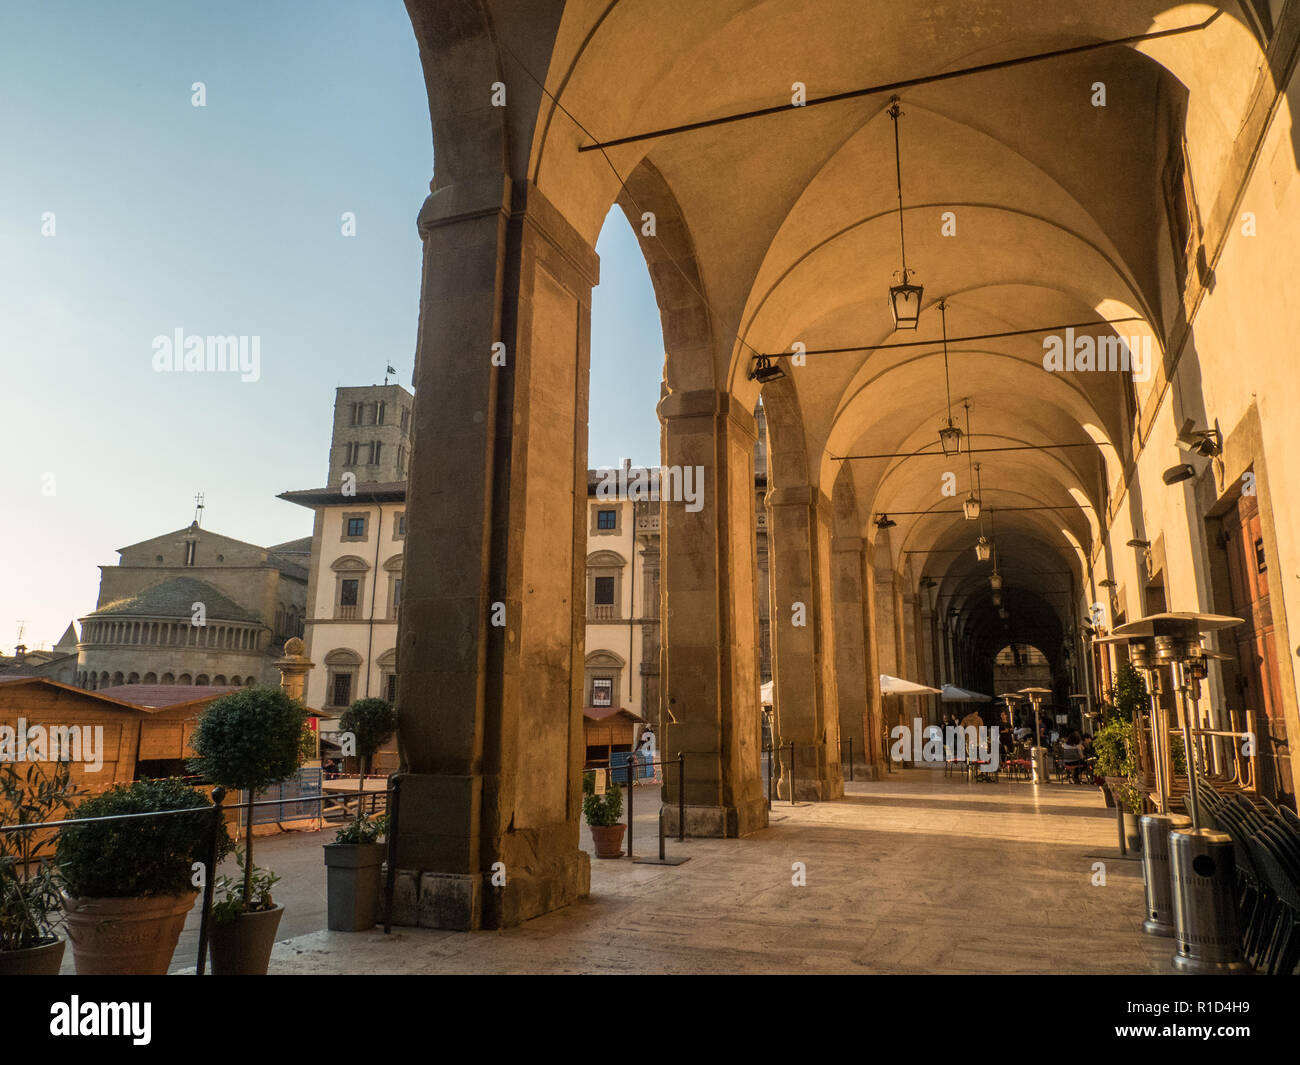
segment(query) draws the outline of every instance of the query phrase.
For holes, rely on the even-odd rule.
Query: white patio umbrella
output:
[[[941,699],[945,702],[991,702],[993,697],[967,690],[951,684],[944,684],[941,693]]]
[[[895,695],[901,696],[910,695],[941,695],[942,690],[886,674],[880,674],[880,689],[882,696]],[[898,715],[898,724],[902,726],[902,706],[900,701]],[[888,749],[888,729],[886,725],[884,740],[886,752]],[[886,758],[887,770],[892,771],[890,759]],[[882,725],[884,725],[884,716],[882,712]]]

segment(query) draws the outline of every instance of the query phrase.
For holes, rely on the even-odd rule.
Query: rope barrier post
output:
[[[790,773],[790,801],[791,807],[795,805],[796,778],[795,749],[795,743],[792,739],[790,743],[791,758]]]
[[[200,921],[196,975],[204,975],[206,968],[206,957],[208,944],[210,915],[214,898],[219,835],[224,811],[222,805],[227,790],[217,785],[212,792],[212,827],[204,885],[203,900]]]
[[[628,777],[627,826],[627,855],[630,859],[634,858],[633,847],[634,799],[634,791],[636,759],[634,750],[630,755],[627,765]]]
[[[678,799],[679,813],[679,842],[684,842],[684,821],[685,799],[684,758],[684,752],[678,752],[678,783],[679,795]]]
[[[661,806],[658,816],[658,836],[659,858],[660,862],[664,862],[666,858],[665,845],[664,820],[663,816],[665,807]]]
[[[849,777],[851,783],[854,779],[853,739],[851,734],[848,739],[849,757]]]
[[[387,871],[385,889],[385,910],[384,935],[391,934],[396,871],[396,840],[400,802],[400,774],[392,778],[390,782],[392,793],[389,801],[387,833]]]
[[[767,807],[769,811],[772,809],[773,791],[773,760],[775,752],[770,745],[767,749],[768,759],[767,784]]]

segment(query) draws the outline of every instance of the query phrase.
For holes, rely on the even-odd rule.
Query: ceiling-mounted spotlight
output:
[[[884,530],[896,527],[897,523],[890,519],[887,514],[882,513],[876,520],[875,524],[878,529]]]
[[[1195,469],[1190,464],[1180,464],[1167,469],[1163,474],[1163,480],[1166,485],[1172,485],[1195,477]]]
[[[772,362],[772,357],[765,355],[760,355],[756,357],[754,365],[748,375],[748,380],[757,380],[762,383],[783,378],[787,376],[780,366]]]
[[[897,188],[899,211],[901,270],[901,283],[890,288],[890,302],[896,330],[915,330],[918,326],[924,288],[909,283],[909,271],[906,264],[904,229],[904,217],[901,172],[901,157],[899,145],[899,118],[902,113],[898,96],[892,96],[889,113],[894,125]]]
[[[1178,432],[1176,442],[1179,447],[1187,451],[1206,457],[1216,457],[1222,453],[1222,436],[1218,429],[1196,430],[1194,418],[1185,420]]]

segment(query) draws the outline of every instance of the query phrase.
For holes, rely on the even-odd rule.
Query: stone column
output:
[[[396,861],[408,887],[418,885],[418,924],[449,929],[503,928],[572,902],[589,891],[589,859],[578,846],[583,755],[580,707],[582,680],[590,289],[599,278],[596,253],[535,188],[498,177],[440,187],[426,201],[419,220],[425,260],[416,372],[415,443],[409,483],[408,526],[399,647],[399,740],[403,771]]]
[[[870,666],[868,649],[869,609],[864,540],[859,537],[834,537],[832,548],[836,688],[841,742],[844,748],[844,759],[848,759],[848,741],[852,737],[853,773],[855,780],[877,780],[882,767],[874,754],[868,727],[871,717],[870,694],[873,686],[878,688],[878,678]]]
[[[775,714],[779,745],[794,743],[795,783],[794,798],[816,801],[843,797],[843,782],[838,749],[839,717],[834,666],[835,639],[829,528],[830,504],[809,485],[770,489],[767,499],[772,616],[771,624]],[[777,793],[780,798],[790,798],[790,752],[783,756]]]
[[[751,833],[767,825],[766,801],[760,776],[760,726],[753,455],[756,436],[754,418],[724,393],[701,390],[666,394],[659,404],[667,466],[684,472],[689,468],[701,476],[699,505],[683,501],[661,501],[662,588],[662,686],[666,724],[661,752],[668,760],[685,753],[686,833],[696,836],[732,837]],[[665,767],[665,816],[669,832],[677,832],[678,769]]]

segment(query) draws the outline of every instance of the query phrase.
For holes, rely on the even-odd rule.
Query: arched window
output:
[[[587,620],[619,620],[622,616],[622,576],[626,561],[619,553],[609,550],[592,552],[587,559]]]
[[[196,686],[206,686],[210,683],[208,675],[204,674],[201,674],[196,677],[194,682]]]
[[[175,679],[174,674],[168,672],[163,674],[159,682],[164,685],[171,685],[175,683]]]
[[[251,687],[255,685],[255,679],[252,675],[245,677],[245,687]]]
[[[324,658],[327,669],[327,688],[325,696],[325,706],[332,708],[345,708],[355,699],[358,688],[357,682],[362,661],[361,655],[349,648],[341,648],[330,651]]]
[[[587,655],[585,661],[585,686],[584,705],[597,708],[604,707],[616,707],[620,705],[621,679],[622,670],[626,664],[624,659],[616,653],[606,650],[596,650]]]
[[[138,684],[140,681],[140,676],[138,672],[132,672],[128,675],[127,682],[129,684]]]
[[[219,686],[226,686],[227,682],[225,675],[216,675],[213,679],[212,684]]]
[[[121,686],[124,682],[124,676],[122,672],[114,672],[112,679],[112,686]]]
[[[157,676],[154,672],[149,672],[144,675],[141,683],[148,685],[153,685],[157,683]]]
[[[177,680],[177,683],[181,685],[192,685],[193,681],[191,675],[187,673],[182,673]]]

